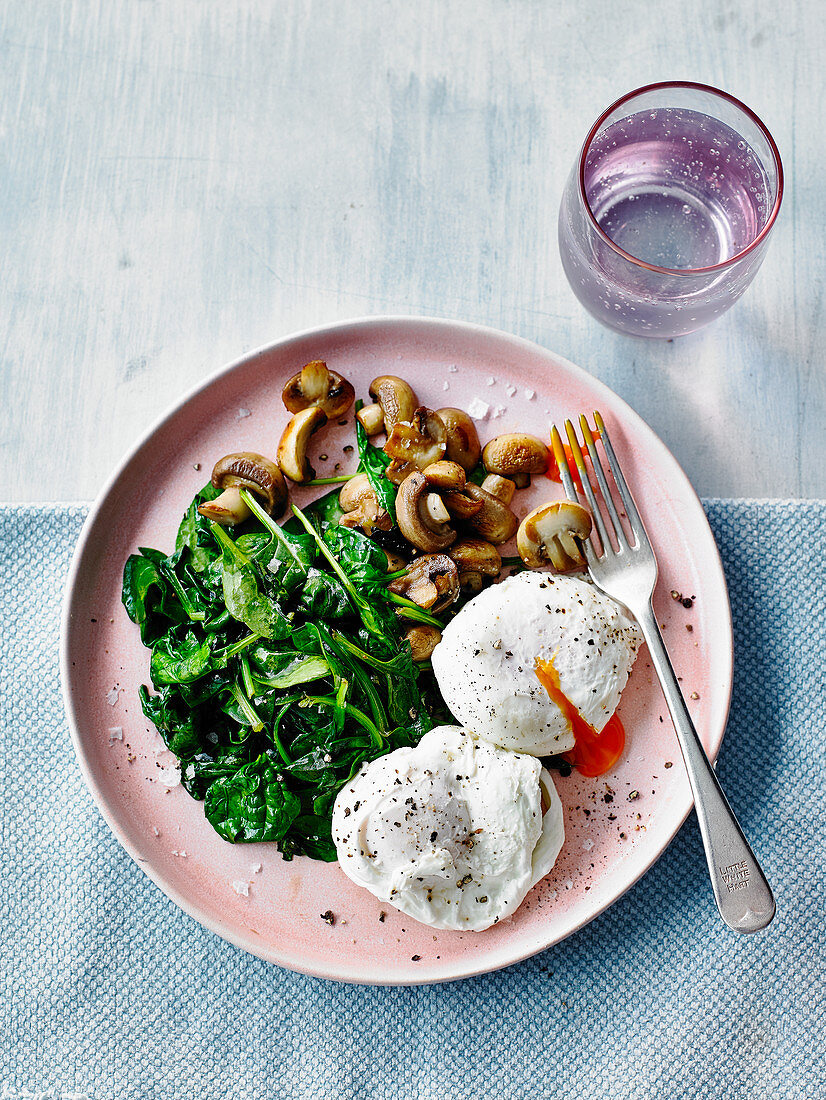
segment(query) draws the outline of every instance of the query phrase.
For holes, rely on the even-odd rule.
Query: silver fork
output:
[[[776,914],[773,894],[720,786],[691,719],[655,617],[652,602],[658,572],[656,559],[648,535],[620,468],[601,415],[596,411],[593,418],[635,542],[630,542],[622,526],[586,417],[580,416],[580,428],[608,518],[601,513],[573,424],[565,421],[566,434],[601,545],[600,552],[590,537],[582,543],[591,577],[598,589],[623,604],[637,621],[646,642],[674,724],[690,782],[717,906],[726,925],[744,934],[765,928]],[[572,501],[579,500],[559,433],[555,425],[552,430],[552,445],[566,495]]]

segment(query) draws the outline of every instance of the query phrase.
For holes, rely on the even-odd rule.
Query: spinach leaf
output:
[[[261,754],[257,759],[243,766],[233,774],[217,778],[207,789],[205,799],[205,815],[222,838],[232,842],[243,841],[278,841],[286,834],[300,810],[300,802],[296,795],[289,791],[278,777],[274,764],[266,754]]]
[[[122,591],[122,601],[129,616],[140,628],[142,641],[148,645],[168,630],[171,624],[184,622],[188,617],[170,589],[169,583],[162,573],[159,562],[142,553],[130,555],[125,564]],[[166,560],[160,554],[160,561]]]
[[[227,609],[234,618],[248,626],[255,633],[270,639],[285,638],[290,634],[290,623],[278,607],[261,589],[256,568],[253,563],[236,545],[222,529],[213,523],[213,530],[223,549],[222,564],[222,584],[224,600]]]
[[[339,503],[339,496],[342,486],[336,486],[335,488],[314,501],[305,509],[305,513],[317,522],[325,522],[331,524],[336,524],[344,513]],[[296,522],[294,516],[286,526]],[[300,529],[296,523],[296,532]]]
[[[201,743],[198,714],[185,705],[181,705],[179,697],[173,688],[167,687],[162,688],[159,694],[150,696],[145,686],[141,686],[139,693],[143,713],[157,728],[168,749],[180,759],[185,759],[200,750]]]
[[[385,476],[385,472],[391,461],[385,451],[372,445],[361,423],[356,418],[356,438],[359,457],[359,471],[366,474],[381,506],[388,512],[395,525],[395,502],[398,488]],[[356,403],[356,411],[359,412],[364,403],[360,401]]]
[[[177,552],[186,547],[189,551],[189,558],[192,569],[199,573],[203,571],[215,555],[215,545],[210,533],[209,521],[198,512],[198,506],[217,497],[220,492],[208,483],[196,496],[190,504],[182,520],[177,533],[175,547]]]
[[[203,751],[189,759],[182,761],[181,770],[181,783],[191,796],[198,800],[203,800],[209,787],[215,780],[232,776],[242,767],[250,763],[249,754],[241,749],[234,749],[223,751],[214,756],[208,752]]]
[[[352,615],[352,608],[348,594],[337,578],[315,568],[310,568],[301,590],[299,606],[304,613],[313,619],[340,619]]]
[[[270,639],[285,638],[289,635],[290,629],[289,622],[281,611],[262,593],[255,573],[251,566],[244,565],[231,556],[225,555],[223,561],[223,590],[225,603],[232,616],[257,634]]]
[[[253,677],[257,686],[284,690],[325,677],[330,675],[330,667],[327,661],[322,657],[309,656],[303,657],[291,654],[289,663],[279,672],[265,676],[261,676],[253,670]]]
[[[196,680],[205,674],[210,667],[211,651],[209,639],[202,639],[192,630],[173,630],[153,644],[150,662],[150,674],[154,685],[186,683]]]
[[[385,584],[388,570],[386,554],[381,548],[361,533],[347,527],[326,525],[322,529],[322,538],[335,555],[350,579],[358,585],[374,585]]]

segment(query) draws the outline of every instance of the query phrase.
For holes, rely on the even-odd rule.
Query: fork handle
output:
[[[650,601],[645,614],[638,620],[658,676],[679,741],[693,795],[715,898],[721,917],[729,927],[742,933],[751,933],[766,927],[775,916],[775,901],[767,881],[722,790],[695,729],[662,638]]]

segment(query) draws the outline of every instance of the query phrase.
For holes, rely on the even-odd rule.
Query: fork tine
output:
[[[583,413],[580,417],[580,427],[603,498],[614,527],[619,546],[626,549],[629,545],[623,528],[598,455],[596,451],[595,442],[586,417]]]
[[[581,449],[572,423],[569,419],[565,421],[565,426],[572,453],[579,473],[584,492],[592,514],[592,519],[597,529],[602,545],[603,553],[611,553],[612,545],[608,532],[608,527],[598,506],[594,492],[590,482]]]
[[[551,433],[552,448],[565,492],[569,500],[578,503],[578,497],[573,482],[559,432],[554,424]]]
[[[573,503],[580,503],[571,475],[568,462],[558,429],[553,425],[551,433],[551,442],[554,455],[566,495]],[[589,568],[596,559],[596,553],[590,538],[585,538],[581,543]]]
[[[594,411],[594,421],[599,431],[614,480],[618,488],[637,544],[650,543],[645,527],[621,470],[603,419],[598,411]]]

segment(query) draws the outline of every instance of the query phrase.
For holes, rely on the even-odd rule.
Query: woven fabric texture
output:
[[[662,859],[620,902],[566,942],[506,971],[443,986],[393,989],[345,986],[290,973],[240,952],[181,913],[121,850],[84,787],[66,727],[58,684],[58,619],[69,559],[85,515],[85,505],[0,507],[0,650],[2,654],[2,893],[0,897],[0,1096],[102,1100],[312,1098],[388,1100],[542,1100],[553,1097],[623,1100],[814,1098],[826,1096],[826,966],[824,807],[826,502],[708,501],[706,509],[723,557],[733,607],[736,663],[731,717],[718,772],[776,891],[779,912],[769,931],[747,939],[722,927],[713,905],[699,836],[693,814]]]

